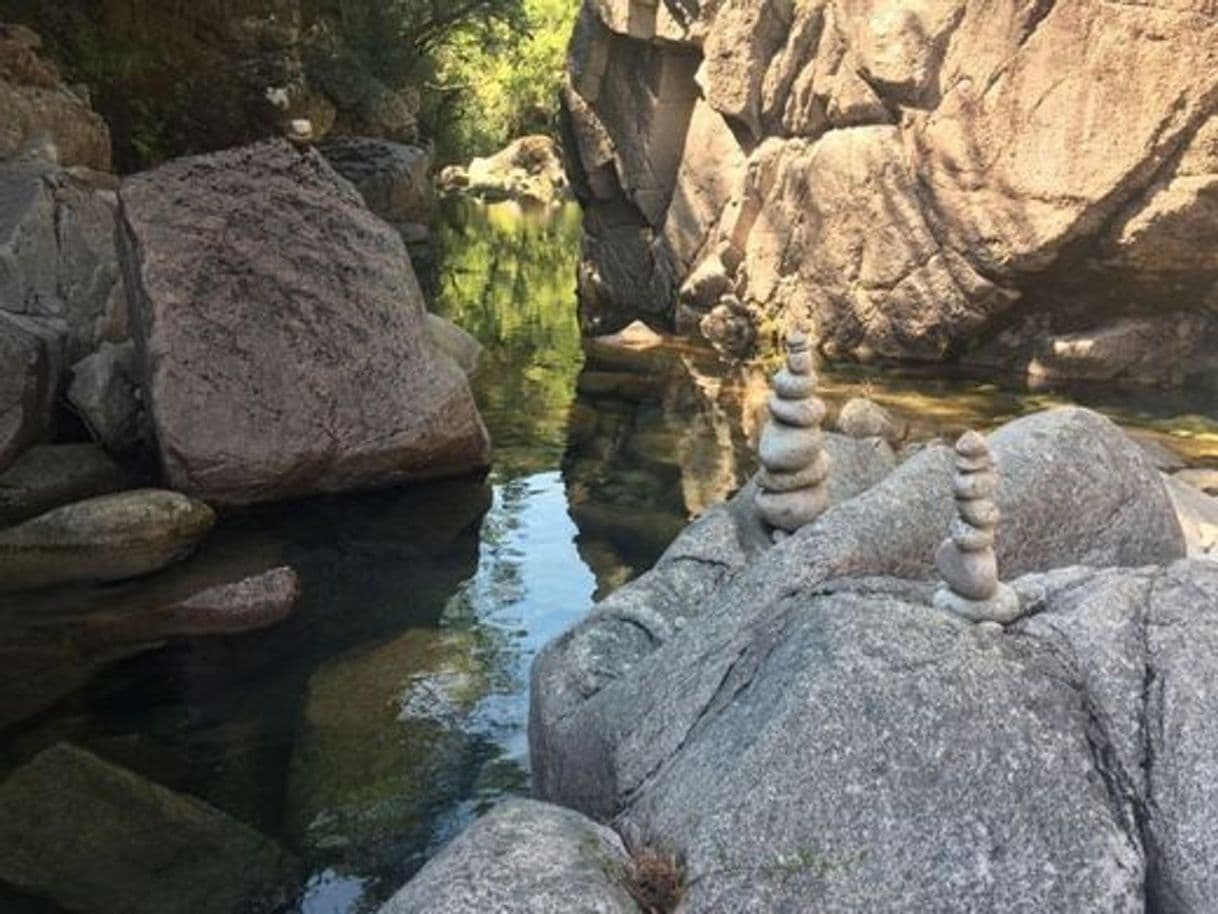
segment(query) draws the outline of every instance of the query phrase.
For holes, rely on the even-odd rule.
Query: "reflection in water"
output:
[[[0,733],[0,776],[56,740],[68,739],[174,789],[195,795],[280,841],[302,857],[311,874],[297,910],[311,914],[350,914],[375,910],[428,856],[499,796],[527,790],[527,674],[535,652],[583,610],[594,592],[603,595],[648,567],[687,520],[731,494],[748,475],[772,358],[728,367],[701,348],[675,343],[645,350],[580,342],[573,291],[580,218],[574,207],[533,212],[509,203],[490,206],[456,202],[440,226],[436,309],[475,334],[488,349],[474,387],[496,446],[490,478],[262,508],[229,515],[183,574],[223,574],[290,562],[301,573],[304,599],[292,620],[260,634],[180,641],[112,667],[50,711]],[[98,648],[143,648],[160,636],[139,613],[141,584],[76,593],[55,610],[10,600],[0,611],[1,659],[18,658],[0,673],[0,710],[14,720],[49,706],[115,657]],[[1052,393],[1006,392],[978,381],[904,378],[836,370],[821,377],[831,407],[864,392],[912,422],[915,438],[991,425],[1062,400]],[[1218,460],[1218,426],[1211,401],[1143,394],[1136,401],[1110,392],[1075,390],[1072,396],[1126,421],[1159,430],[1196,459]],[[0,884],[0,910],[56,911],[49,904],[15,895]]]

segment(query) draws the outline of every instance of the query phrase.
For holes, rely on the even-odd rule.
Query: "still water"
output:
[[[310,875],[296,910],[305,914],[353,914],[372,911],[441,846],[499,797],[529,790],[525,728],[528,666],[538,649],[600,597],[647,568],[688,519],[732,493],[752,471],[751,448],[771,362],[729,367],[698,347],[676,344],[645,351],[581,343],[572,288],[578,248],[579,212],[572,207],[528,213],[511,203],[486,206],[456,201],[446,212],[437,233],[434,308],[475,334],[487,349],[474,387],[495,445],[493,470],[485,481],[454,481],[394,492],[320,499],[227,516],[193,563],[242,572],[286,563],[300,570],[304,597],[293,619],[255,635],[173,641],[119,661],[128,649],[77,656],[68,674],[40,678],[40,689],[0,675],[0,714],[27,718],[0,731],[0,776],[56,741],[69,740],[161,784],[198,797],[287,846],[303,860]],[[1077,399],[1160,436],[1195,462],[1218,462],[1218,418],[1211,391],[1130,396],[1101,390],[1030,393],[970,380],[902,379],[859,372],[826,375],[822,389],[832,405],[863,391],[903,415],[917,438],[991,425],[1054,403]],[[57,639],[67,627],[104,641],[104,624],[42,618],[35,624],[12,612],[0,619],[7,647]],[[54,907],[0,890],[0,908],[55,912]]]

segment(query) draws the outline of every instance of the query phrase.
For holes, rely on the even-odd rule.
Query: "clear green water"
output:
[[[731,493],[752,470],[749,442],[766,389],[767,362],[729,367],[699,348],[674,344],[646,352],[583,345],[576,322],[573,283],[580,221],[575,208],[529,213],[509,203],[487,207],[457,202],[438,231],[437,309],[474,333],[488,349],[475,388],[496,447],[489,478],[277,506],[227,516],[194,563],[239,571],[288,562],[301,572],[305,595],[294,618],[263,634],[175,642],[116,664],[107,652],[87,664],[65,662],[66,674],[38,681],[0,673],[0,710],[31,710],[69,692],[49,709],[0,733],[0,775],[57,740],[68,739],[177,790],[193,794],[283,842],[303,858],[311,875],[297,910],[311,914],[351,914],[373,910],[451,836],[504,794],[528,791],[525,729],[528,668],[536,651],[601,596],[649,566],[688,519]],[[822,387],[832,404],[863,391],[900,412],[922,436],[988,426],[1066,398],[1063,393],[1010,390],[976,380],[908,379],[857,371],[825,374]],[[1218,408],[1210,391],[1132,395],[1075,389],[1069,396],[1156,432],[1200,462],[1218,460]],[[74,615],[32,617],[13,605],[0,615],[6,657],[22,658],[106,625]],[[0,890],[0,910],[18,905]],[[55,910],[23,899],[29,910]]]

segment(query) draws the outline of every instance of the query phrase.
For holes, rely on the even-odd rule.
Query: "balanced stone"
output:
[[[759,458],[763,468],[758,478],[759,490],[755,499],[755,506],[762,520],[772,529],[776,540],[799,529],[820,515],[828,505],[828,491],[825,483],[830,468],[820,427],[825,415],[825,404],[813,396],[816,386],[812,352],[806,334],[794,333],[788,337],[786,364],[773,378],[773,393],[769,402],[769,417],[759,442]]]
[[[1019,599],[1013,590],[1000,582],[994,543],[1000,512],[992,497],[997,492],[998,480],[985,439],[973,431],[963,435],[956,445],[956,471],[952,485],[958,515],[951,524],[948,538],[942,541],[935,555],[935,564],[945,583],[935,594],[935,606],[973,621],[986,624],[1011,622],[1021,614]]]

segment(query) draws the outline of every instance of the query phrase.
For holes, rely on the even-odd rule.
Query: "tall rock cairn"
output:
[[[936,553],[936,565],[945,583],[936,592],[935,605],[972,621],[1006,624],[1021,615],[1018,597],[1010,587],[1000,582],[994,544],[1000,513],[994,500],[998,487],[998,476],[993,458],[984,437],[971,430],[958,439],[955,447],[956,471],[953,480],[953,492],[957,513],[951,525],[948,538],[943,541]]]
[[[815,394],[817,384],[810,343],[805,333],[795,332],[788,336],[786,366],[774,376],[769,407],[770,416],[760,439],[759,456],[762,465],[756,502],[759,515],[772,530],[776,541],[798,530],[821,514],[828,505],[827,479],[830,465],[829,455],[824,451],[821,424],[825,416],[825,405]]]

